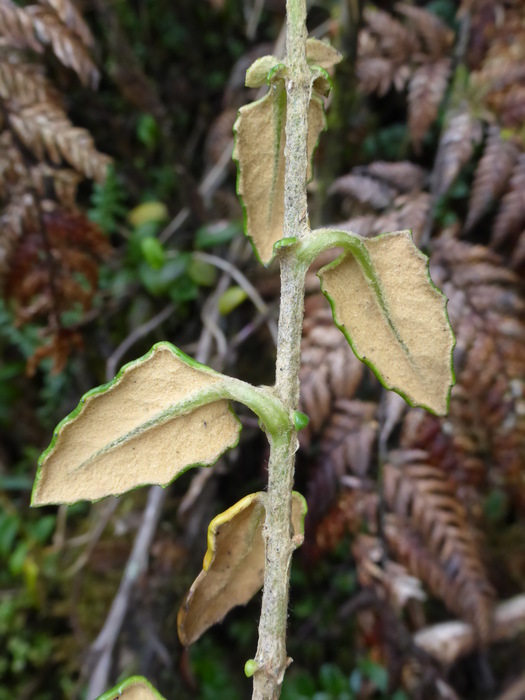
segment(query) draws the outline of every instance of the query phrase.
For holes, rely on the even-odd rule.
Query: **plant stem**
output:
[[[294,428],[290,427],[277,436],[271,437],[265,529],[266,562],[258,647],[256,657],[258,669],[254,676],[253,700],[278,700],[284,675],[289,662],[286,653],[286,629],[291,558],[296,545],[292,540],[291,523],[292,493],[297,436]],[[306,178],[308,159],[307,148],[308,114],[311,86],[311,75],[305,56],[306,28],[306,0],[287,0],[287,75],[286,80],[287,100],[285,170],[284,237],[305,237],[309,231],[307,211]],[[281,299],[277,351],[275,392],[290,412],[298,408],[299,390],[300,346],[304,308],[304,282],[307,265],[297,260],[293,249],[283,248],[281,252]]]

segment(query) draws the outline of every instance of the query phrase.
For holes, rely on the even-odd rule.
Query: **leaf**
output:
[[[265,550],[263,536],[263,529],[265,518],[265,493],[259,492],[247,496],[212,520],[208,529],[208,548],[203,561],[203,569],[192,585],[179,611],[178,618],[179,637],[185,646],[192,644],[210,627],[223,619],[233,607],[246,604],[264,584]],[[306,500],[294,491],[292,505],[292,536],[301,542],[304,532],[304,519],[306,512]]]
[[[518,236],[525,226],[525,205],[523,199],[523,195],[525,179],[525,154],[521,154],[518,159],[512,173],[508,190],[502,199],[498,213],[495,221],[491,238],[491,245],[494,249],[510,242]]]
[[[423,139],[429,129],[438,115],[438,109],[447,87],[451,64],[449,58],[444,58],[434,63],[425,63],[416,69],[410,81],[408,101],[409,105],[409,130],[416,154],[420,152]]]
[[[166,700],[158,692],[145,678],[138,676],[134,676],[119,684],[99,697],[98,700]]]
[[[56,503],[70,503],[83,499],[96,500],[112,494],[117,495],[146,484],[166,485],[190,467],[199,464],[212,465],[224,451],[237,443],[240,425],[220,393],[228,379],[191,359],[169,343],[158,343],[143,357],[124,366],[114,380],[85,394],[76,409],[59,424],[49,447],[41,456],[32,497],[32,506]]]
[[[353,255],[346,254],[320,271],[323,292],[330,301],[335,321],[347,338],[358,358],[370,366],[385,386],[398,392],[412,405],[418,405],[438,414],[446,414],[450,390],[453,383],[452,356],[454,338],[446,312],[446,298],[432,283],[428,270],[428,259],[414,246],[409,231],[400,231],[369,239],[361,239],[360,252]]]
[[[168,211],[166,207],[162,202],[154,201],[149,201],[138,205],[129,212],[128,217],[129,223],[135,228],[151,222],[156,223],[160,223],[164,221],[168,218]]]
[[[342,60],[342,55],[333,47],[329,43],[313,38],[311,38],[306,40],[306,54],[307,62],[312,65],[317,65],[326,70],[328,70],[337,64]]]
[[[248,69],[246,73],[245,86],[251,88],[258,88],[264,85],[267,80],[268,74],[273,68],[279,64],[279,59],[271,55],[266,55],[256,60]]]
[[[364,204],[369,204],[375,209],[379,210],[384,209],[391,204],[397,192],[392,187],[373,178],[358,174],[347,174],[336,179],[328,189],[328,195],[337,194],[348,196]]]
[[[432,176],[432,193],[437,199],[447,193],[461,170],[471,159],[475,146],[479,143],[482,137],[481,122],[472,116],[466,106],[448,118],[446,127],[441,136]]]
[[[234,127],[235,141],[233,157],[238,164],[237,192],[243,205],[245,220],[245,233],[250,238],[257,256],[264,265],[269,265],[274,255],[273,245],[283,237],[284,207],[284,162],[286,105],[286,92],[283,79],[276,79],[272,83],[269,91],[265,97],[242,108]],[[314,94],[311,99],[308,118],[308,155],[310,163],[321,132],[325,127],[323,102]],[[310,164],[307,175],[308,180],[313,176]]]
[[[497,201],[505,189],[517,159],[517,148],[509,141],[503,140],[499,128],[494,125],[489,128],[487,141],[484,153],[477,167],[469,203],[468,215],[465,227],[468,231],[475,225],[493,202]]]

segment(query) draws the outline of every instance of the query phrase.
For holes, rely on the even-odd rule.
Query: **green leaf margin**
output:
[[[60,433],[65,426],[76,418],[81,412],[87,399],[104,393],[114,386],[127,371],[145,362],[160,348],[167,349],[180,360],[189,366],[215,377],[220,374],[207,366],[195,360],[167,341],[162,341],[153,345],[151,349],[144,355],[123,365],[115,377],[106,383],[90,390],[83,395],[75,409],[60,421],[53,432],[53,437],[48,447],[43,451],[38,460],[36,473],[31,495],[31,507],[44,507],[33,503],[33,498],[42,477],[44,462],[54,449]],[[163,485],[163,489],[167,487],[188,470],[203,465],[197,462],[189,465],[183,469],[168,483]],[[229,403],[229,409],[237,422],[242,426],[241,422]],[[126,493],[142,488],[149,484],[141,484],[130,489]],[[237,440],[229,449],[233,449],[239,442],[240,429]],[[205,466],[212,467],[214,463]]]
[[[317,274],[320,280],[322,292],[329,302],[334,323],[344,335],[356,357],[371,369],[383,387],[396,393],[404,399],[409,406],[423,408],[433,415],[439,415],[435,411],[424,404],[416,404],[412,402],[402,390],[389,386],[387,382],[383,378],[377,367],[369,360],[361,356],[356,349],[351,336],[345,326],[337,321],[336,303],[323,288],[322,273],[338,266],[349,255],[354,254],[349,251],[345,251],[342,255],[338,256],[335,260],[321,268]],[[450,406],[451,393],[452,389],[456,382],[456,377],[454,369],[454,349],[457,343],[457,339],[451,324],[447,308],[448,302],[449,301],[445,294],[435,285],[431,277],[429,268],[430,258],[425,254],[416,246],[417,250],[425,259],[425,268],[427,279],[433,289],[437,291],[444,301],[443,305],[447,323],[452,333],[453,339],[450,356],[450,364],[451,378],[446,401],[447,413]],[[386,232],[374,237],[373,239],[386,238],[397,232]],[[408,229],[411,237],[412,237],[412,229]],[[381,299],[378,302],[383,306]]]
[[[127,689],[138,683],[145,685],[153,694],[154,698],[157,700],[166,700],[151,684],[147,679],[141,676],[133,676],[118,684],[98,698],[97,700],[118,700]]]

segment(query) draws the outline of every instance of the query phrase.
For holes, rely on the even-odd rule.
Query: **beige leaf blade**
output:
[[[283,79],[274,81],[265,97],[240,109],[234,128],[235,142],[233,157],[238,164],[237,192],[243,205],[246,235],[250,238],[257,256],[264,265],[269,265],[274,255],[273,245],[283,238],[284,206],[284,162],[286,105],[286,92]],[[321,132],[325,127],[324,107],[322,101],[313,94],[310,104],[308,119],[308,154],[309,166],[307,176],[309,181],[312,175],[311,160]]]
[[[337,50],[328,43],[314,38],[311,38],[306,40],[306,57],[309,64],[317,65],[326,70],[328,70],[340,62],[343,57]]]
[[[179,639],[186,646],[191,645],[210,627],[223,619],[233,607],[246,604],[264,584],[265,552],[263,537],[263,529],[265,518],[265,493],[259,492],[247,496],[212,520],[208,529],[208,548],[203,561],[203,569],[192,585],[179,611],[178,618]],[[292,534],[299,545],[304,534],[304,519],[306,512],[306,500],[298,493],[294,491],[292,505]]]
[[[70,503],[85,499],[94,500],[110,495],[117,495],[146,484],[166,485],[193,465],[212,465],[224,451],[237,443],[240,425],[220,391],[225,377],[196,362],[168,343],[158,343],[145,356],[124,366],[113,381],[89,392],[82,398],[77,408],[58,425],[50,445],[40,458],[32,496],[32,505]]]
[[[401,394],[410,404],[424,407],[436,414],[446,414],[453,377],[452,356],[455,340],[446,311],[446,298],[432,283],[428,270],[428,260],[414,245],[409,231],[400,231],[368,239],[363,239],[358,247],[362,252],[343,256],[320,271],[323,292],[330,301],[335,322],[346,336],[356,355],[374,371],[384,386]]]
[[[99,697],[98,700],[166,700],[158,692],[145,678],[138,676],[134,676],[119,684]]]

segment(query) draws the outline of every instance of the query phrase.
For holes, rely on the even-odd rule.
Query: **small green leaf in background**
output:
[[[220,297],[218,301],[218,309],[220,314],[224,316],[229,314],[247,299],[247,294],[245,290],[238,286],[232,286],[227,289]]]
[[[236,222],[220,221],[220,222],[208,225],[197,230],[195,237],[195,248],[202,249],[210,248],[228,243],[237,235],[242,233],[242,225]]]
[[[381,665],[370,659],[366,658],[359,661],[358,667],[364,677],[371,681],[379,691],[386,693],[388,689],[389,678],[387,670]]]
[[[137,125],[137,137],[140,142],[148,148],[152,148],[158,144],[161,133],[156,119],[150,114],[144,114],[139,117]]]
[[[166,254],[162,245],[156,237],[151,236],[147,236],[140,241],[142,254],[149,265],[156,270],[160,269],[166,263]]]
[[[155,201],[150,201],[140,204],[130,211],[128,215],[128,220],[131,226],[137,228],[147,223],[160,223],[168,219],[168,211],[166,205],[161,202]]]
[[[124,203],[126,198],[124,190],[116,175],[115,168],[111,165],[108,169],[105,181],[102,183],[94,183],[91,199],[91,207],[88,213],[89,219],[100,226],[106,233],[111,234],[115,232],[119,223],[126,215],[127,209]]]
[[[193,282],[199,286],[209,287],[214,285],[217,277],[217,269],[209,263],[192,257],[187,269],[188,275]]]

